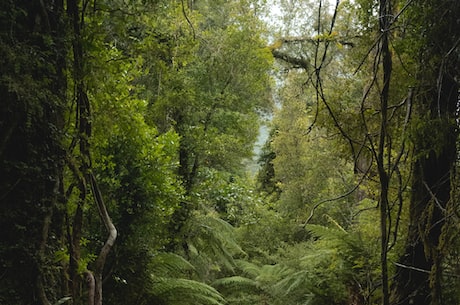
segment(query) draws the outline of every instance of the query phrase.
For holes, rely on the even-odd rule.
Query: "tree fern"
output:
[[[238,268],[242,274],[247,276],[247,277],[255,279],[260,273],[260,271],[261,267],[253,263],[246,260],[235,260],[235,263]]]
[[[226,290],[240,291],[243,290],[253,290],[258,288],[258,284],[256,280],[240,276],[232,276],[230,277],[222,278],[215,281],[212,284],[213,287],[220,288]]]
[[[201,305],[221,305],[226,303],[224,299],[216,289],[204,283],[194,280],[186,278],[191,276],[191,272],[195,273],[195,267],[189,262],[179,255],[172,253],[159,253],[153,257],[151,264],[152,275],[151,276],[151,293],[156,299],[161,300],[162,304],[172,305],[181,304],[186,300],[188,304]]]
[[[373,252],[361,238],[358,232],[348,232],[336,224],[333,228],[319,225],[309,225],[305,228],[317,239],[302,246],[305,254],[297,259],[284,263],[290,266],[288,274],[273,285],[272,290],[278,299],[284,296],[296,304],[310,300],[312,304],[339,304],[346,301],[350,293],[358,293],[362,296],[368,296],[371,290],[365,287],[369,285],[376,285],[368,282],[373,278],[372,270],[377,269],[378,263],[373,256]],[[294,257],[302,249],[295,249],[291,246],[290,251],[294,251],[290,257]]]
[[[183,305],[186,299],[187,304],[196,305],[222,305],[226,303],[225,300],[217,290],[207,284],[192,280],[180,278],[160,277],[154,278],[152,293],[168,305],[176,305],[174,304]]]
[[[292,272],[288,267],[280,264],[276,264],[278,265],[265,265],[261,267],[260,272],[256,279],[260,284],[262,286],[269,290],[272,286],[274,282],[275,283],[279,281],[288,275]]]
[[[308,282],[309,276],[308,278],[309,272],[308,270],[300,270],[302,271],[295,272],[291,274],[275,284],[273,287],[277,294],[291,294],[298,290],[300,289],[298,288],[304,288]]]
[[[237,260],[236,263],[237,268],[236,272],[242,275],[233,276],[219,279],[213,282],[213,286],[217,288],[224,294],[231,304],[269,304],[276,304],[277,299],[281,305],[283,299],[287,301],[288,297],[283,293],[276,292],[274,285],[286,277],[293,272],[289,267],[281,264],[275,265],[264,265],[260,266],[251,262],[243,260]]]
[[[158,253],[153,257],[152,262],[152,270],[154,274],[161,275],[178,276],[182,275],[186,272],[190,271],[195,270],[195,267],[189,262],[182,257],[176,254],[172,253]]]
[[[229,304],[234,305],[244,305],[261,304],[261,299],[264,293],[263,290],[260,289],[259,284],[256,280],[248,278],[241,276],[233,276],[229,277],[223,278],[216,280],[211,284],[222,293],[225,297]]]
[[[331,228],[326,226],[318,225],[313,225],[311,224],[306,226],[306,230],[313,234],[316,237],[321,239],[334,240],[341,240],[347,236],[348,236],[348,233],[340,227],[336,228]]]
[[[186,228],[186,240],[188,253],[184,253],[190,261],[196,268],[198,272],[203,278],[207,276],[211,268],[219,269],[222,267],[232,272],[235,265],[233,255],[245,253],[237,243],[234,237],[232,226],[212,213],[208,213],[204,214],[196,212],[188,221]]]
[[[232,304],[255,304],[258,297],[268,304],[276,305],[291,304],[313,304],[317,305],[328,304],[341,304],[347,301],[350,291],[356,291],[365,294],[360,288],[366,286],[367,274],[363,267],[371,260],[371,251],[366,249],[366,245],[355,232],[348,232],[333,221],[333,226],[329,227],[317,225],[309,225],[305,228],[315,239],[311,241],[287,247],[279,254],[282,258],[282,263],[270,265],[258,265],[252,262],[241,260],[235,261],[237,275],[215,281],[212,285],[219,289]],[[239,301],[245,298],[245,302]]]

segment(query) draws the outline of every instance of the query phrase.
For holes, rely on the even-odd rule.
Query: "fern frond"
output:
[[[308,271],[306,270],[301,270],[290,275],[275,284],[273,287],[275,291],[282,295],[286,295],[291,293],[296,290],[304,288],[308,282]]]
[[[260,269],[260,273],[256,278],[256,280],[261,283],[265,283],[267,285],[271,285],[279,281],[293,272],[286,266],[278,265],[265,265]]]
[[[219,279],[213,282],[212,285],[214,287],[221,287],[225,289],[231,289],[235,291],[250,288],[250,289],[257,288],[257,283],[255,280],[247,278],[240,276],[231,276],[233,277],[228,277]]]
[[[257,265],[248,261],[242,260],[235,260],[235,263],[238,268],[243,272],[243,274],[248,276],[251,278],[256,278],[260,273],[261,269],[262,268]]]
[[[185,299],[189,304],[200,305],[224,305],[226,302],[220,293],[214,288],[206,284],[197,281],[178,278],[168,278],[165,277],[161,278],[155,278],[153,284],[153,288],[152,292],[155,296],[169,304],[183,304]]]
[[[337,253],[337,249],[331,249],[325,248],[327,249],[317,249],[313,250],[308,254],[300,258],[299,263],[300,267],[305,268],[313,268],[320,263],[330,257],[336,254]]]
[[[168,275],[168,276],[177,275],[181,275],[189,271],[195,270],[195,267],[189,262],[182,257],[176,254],[172,253],[168,253],[160,253],[155,255],[152,260],[152,270],[155,275],[163,276]]]
[[[208,214],[201,217],[202,221],[202,225],[205,230],[223,245],[224,245],[226,249],[233,254],[243,254],[244,252],[236,241],[234,234],[234,227],[219,217]]]
[[[234,265],[234,255],[244,253],[236,241],[234,234],[234,228],[228,223],[214,215],[210,213],[205,215],[200,214],[196,214],[188,220],[187,227],[188,237],[187,241],[190,252],[190,260],[200,273],[206,274],[209,266],[218,266],[226,268],[228,270],[233,271]]]
[[[306,226],[307,231],[308,231],[316,237],[322,239],[327,239],[332,240],[341,239],[348,235],[349,234],[345,231],[338,229],[327,227],[328,226],[316,225],[311,224]]]

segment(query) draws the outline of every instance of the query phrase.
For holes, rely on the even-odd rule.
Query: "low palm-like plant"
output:
[[[152,267],[152,288],[151,292],[155,299],[162,304],[169,305],[183,305],[186,299],[188,304],[201,305],[222,305],[227,303],[220,293],[214,288],[202,282],[188,278],[190,274],[195,272],[195,267],[182,257],[176,254],[170,253],[160,253],[153,258]]]
[[[293,272],[274,285],[274,292],[288,296],[294,300],[294,304],[313,304],[317,305],[344,304],[368,304],[372,287],[369,286],[374,276],[373,271],[378,270],[378,259],[373,255],[374,251],[368,248],[366,243],[361,239],[359,234],[352,232],[348,232],[339,226],[335,227],[330,227],[318,225],[309,225],[305,228],[317,239],[305,245],[305,254],[296,261],[292,262],[291,268]]]
[[[336,224],[336,226],[308,225],[306,228],[313,238],[311,241],[288,246],[279,253],[279,263],[271,265],[259,265],[243,260],[236,261],[236,275],[220,279],[212,283],[227,299],[230,304],[240,305],[259,304],[282,305],[290,304],[331,305],[354,304],[370,304],[370,297],[378,281],[378,258],[373,254],[378,253],[378,242],[372,248],[372,241],[363,240],[359,232],[348,232]]]

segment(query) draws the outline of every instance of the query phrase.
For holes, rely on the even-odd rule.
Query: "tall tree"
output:
[[[65,284],[60,281],[56,268],[52,263],[52,252],[59,246],[56,237],[63,235],[59,224],[63,206],[61,196],[64,155],[62,143],[66,97],[66,78],[65,74],[67,49],[64,15],[64,5],[62,1],[2,1],[1,6],[1,29],[0,36],[1,70],[0,92],[2,96],[0,120],[0,223],[2,238],[0,242],[0,265],[2,275],[0,279],[0,302],[6,304],[51,304],[52,300],[62,296],[65,290]]]
[[[64,109],[66,102],[66,78],[64,74],[66,67],[67,46],[65,42],[66,32],[61,30],[64,26],[64,2],[44,1],[37,2],[19,1],[3,1],[1,5],[1,31],[0,35],[1,69],[0,91],[2,96],[0,120],[0,222],[2,237],[0,244],[2,277],[1,278],[0,302],[7,304],[51,304],[49,298],[54,299],[66,288],[59,280],[50,260],[52,251],[58,247],[55,237],[61,235],[58,215],[62,209],[62,199],[59,195],[62,187],[62,179],[64,156],[61,140],[63,135]],[[55,290],[51,289],[52,284],[59,287]]]
[[[106,207],[92,169],[90,141],[92,136],[92,123],[91,106],[85,81],[85,54],[82,31],[87,7],[78,1],[42,1],[38,2],[8,1],[2,3],[2,30],[1,34],[2,70],[1,90],[5,98],[2,108],[1,127],[1,145],[2,178],[2,229],[8,237],[2,247],[2,264],[5,268],[5,292],[2,297],[6,303],[47,304],[73,299],[74,305],[81,302],[81,278],[85,269],[81,265],[81,247],[84,242],[84,206],[93,199],[99,209],[101,221],[108,232],[108,238],[103,238],[103,247],[97,251],[93,272],[86,271],[90,288],[88,303],[93,304],[102,304],[102,274],[105,261],[116,236],[116,230],[108,215]],[[68,260],[68,266],[61,266],[61,255]],[[73,196],[78,197],[74,207],[69,199]],[[23,270],[12,272],[21,265]]]
[[[146,65],[150,70],[150,76],[141,80],[150,90],[150,94],[146,93],[150,115],[150,123],[158,126],[161,133],[173,129],[180,136],[178,173],[181,178],[187,197],[182,203],[171,224],[171,232],[180,239],[182,226],[192,212],[204,200],[196,189],[211,176],[213,171],[220,171],[242,176],[244,172],[244,160],[252,157],[253,146],[258,130],[258,113],[270,109],[271,103],[269,92],[272,57],[261,36],[262,26],[255,16],[250,3],[237,1],[197,1],[190,7],[179,1],[168,9],[172,12],[181,12],[174,15],[174,23],[167,19],[161,20],[155,30],[158,34],[157,40],[164,41],[158,49],[159,58],[151,58]],[[179,241],[172,241],[171,248],[178,247]]]
[[[411,28],[407,31],[410,38],[414,39],[411,33],[420,39],[411,52],[418,62],[416,92],[414,96],[415,110],[418,117],[413,135],[416,157],[413,169],[412,194],[410,202],[410,219],[405,250],[401,257],[393,288],[394,304],[442,304],[442,278],[443,260],[448,246],[448,234],[452,215],[450,211],[456,206],[451,197],[456,166],[458,129],[457,125],[458,109],[459,45],[458,18],[460,7],[456,1],[423,1],[410,4]]]

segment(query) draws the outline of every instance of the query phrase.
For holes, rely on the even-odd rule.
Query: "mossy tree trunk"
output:
[[[0,51],[0,66],[2,70],[0,83],[0,229],[2,236],[0,243],[0,304],[51,304],[65,292],[65,287],[59,284],[59,273],[52,263],[53,253],[58,248],[62,220],[59,212],[63,205],[60,194],[62,179],[64,155],[62,145],[66,88],[65,66],[67,51],[64,27],[64,6],[62,1],[3,1],[0,5],[1,16]]]
[[[424,21],[420,26],[425,36],[422,50],[417,50],[419,65],[418,87],[415,96],[415,105],[419,122],[414,129],[414,136],[415,161],[412,174],[412,189],[409,208],[410,220],[405,250],[400,259],[392,291],[393,304],[442,304],[441,278],[442,274],[442,263],[445,250],[449,245],[445,244],[449,216],[447,212],[451,203],[452,181],[456,164],[458,129],[457,125],[458,109],[458,70],[458,44],[459,34],[457,28],[459,9],[457,1],[447,1],[424,1],[413,8],[413,12],[425,17],[417,19]]]

